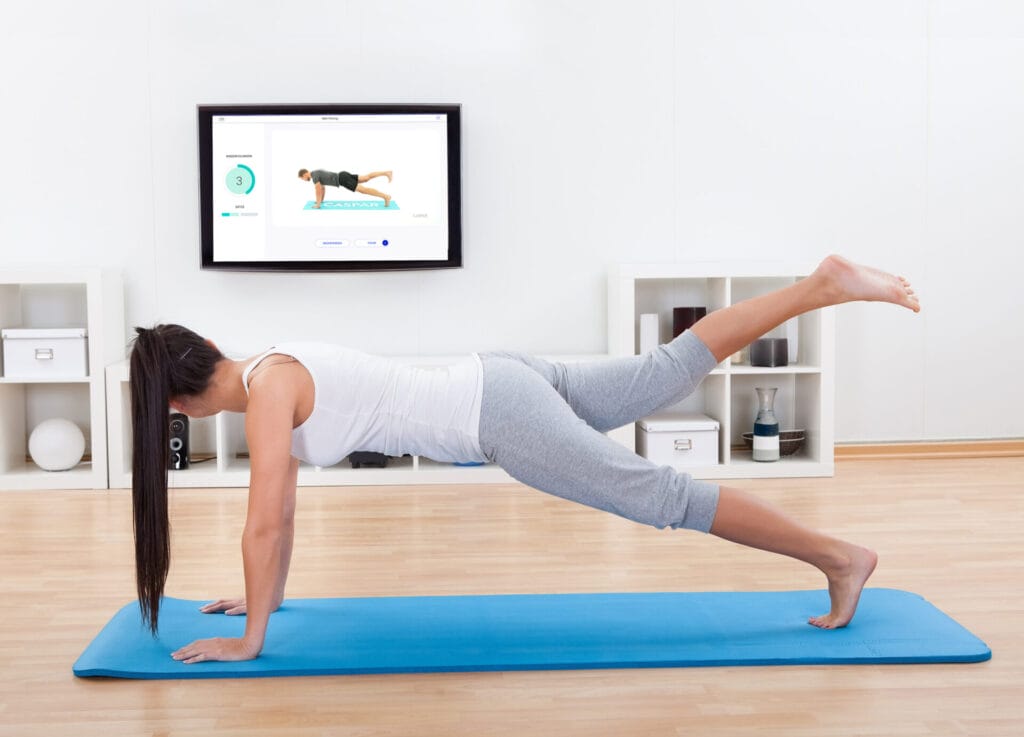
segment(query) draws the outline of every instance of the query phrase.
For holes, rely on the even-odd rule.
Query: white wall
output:
[[[899,271],[914,279],[927,309],[918,317],[876,304],[838,308],[838,440],[892,440],[1024,436],[1022,290],[1017,287],[1024,270],[1024,4],[1012,2],[877,0],[859,3],[778,1],[475,2],[471,0],[258,2],[61,0],[6,9],[0,39],[3,88],[0,259],[2,266],[83,263],[124,270],[130,324],[175,321],[190,325],[234,352],[253,351],[282,338],[325,337],[379,353],[451,353],[500,347],[558,354],[605,351],[605,272],[613,262],[764,258],[811,259],[834,250]],[[195,104],[259,102],[459,102],[463,103],[465,268],[457,271],[334,275],[230,274],[199,272]]]

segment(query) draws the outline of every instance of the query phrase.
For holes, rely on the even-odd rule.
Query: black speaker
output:
[[[171,413],[169,417],[170,440],[169,445],[169,468],[173,470],[183,470],[189,468],[189,418],[183,413]]]
[[[349,458],[352,468],[357,469],[364,467],[370,467],[385,468],[387,465],[387,455],[378,452],[366,451],[355,451],[350,454]]]

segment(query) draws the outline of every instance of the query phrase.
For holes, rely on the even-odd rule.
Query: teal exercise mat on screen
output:
[[[387,205],[381,200],[346,200],[340,201],[326,200],[322,202],[320,208],[316,208],[316,201],[308,201],[303,209],[308,210],[318,209],[328,211],[369,211],[384,210],[395,211],[399,209],[397,202],[393,198]]]
[[[289,600],[272,616],[264,649],[258,659],[243,662],[180,664],[169,653],[198,638],[241,636],[245,617],[199,613],[202,602],[166,598],[162,605],[158,640],[143,628],[137,603],[124,606],[91,643],[72,668],[76,675],[147,679],[214,678],[304,675],[760,665],[981,662],[992,657],[987,645],[917,594],[891,589],[865,589],[854,622],[841,630],[819,630],[805,621],[830,609],[827,591],[576,594],[505,595],[303,599]]]

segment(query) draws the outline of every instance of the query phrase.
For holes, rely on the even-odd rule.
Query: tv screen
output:
[[[460,107],[456,105],[202,105],[198,107],[202,260],[203,269],[331,271],[443,268],[461,267]]]

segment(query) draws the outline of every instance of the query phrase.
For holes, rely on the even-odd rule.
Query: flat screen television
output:
[[[397,270],[461,267],[460,105],[354,105],[326,104],[322,105],[199,105],[198,114],[202,265],[203,269],[294,271]]]

